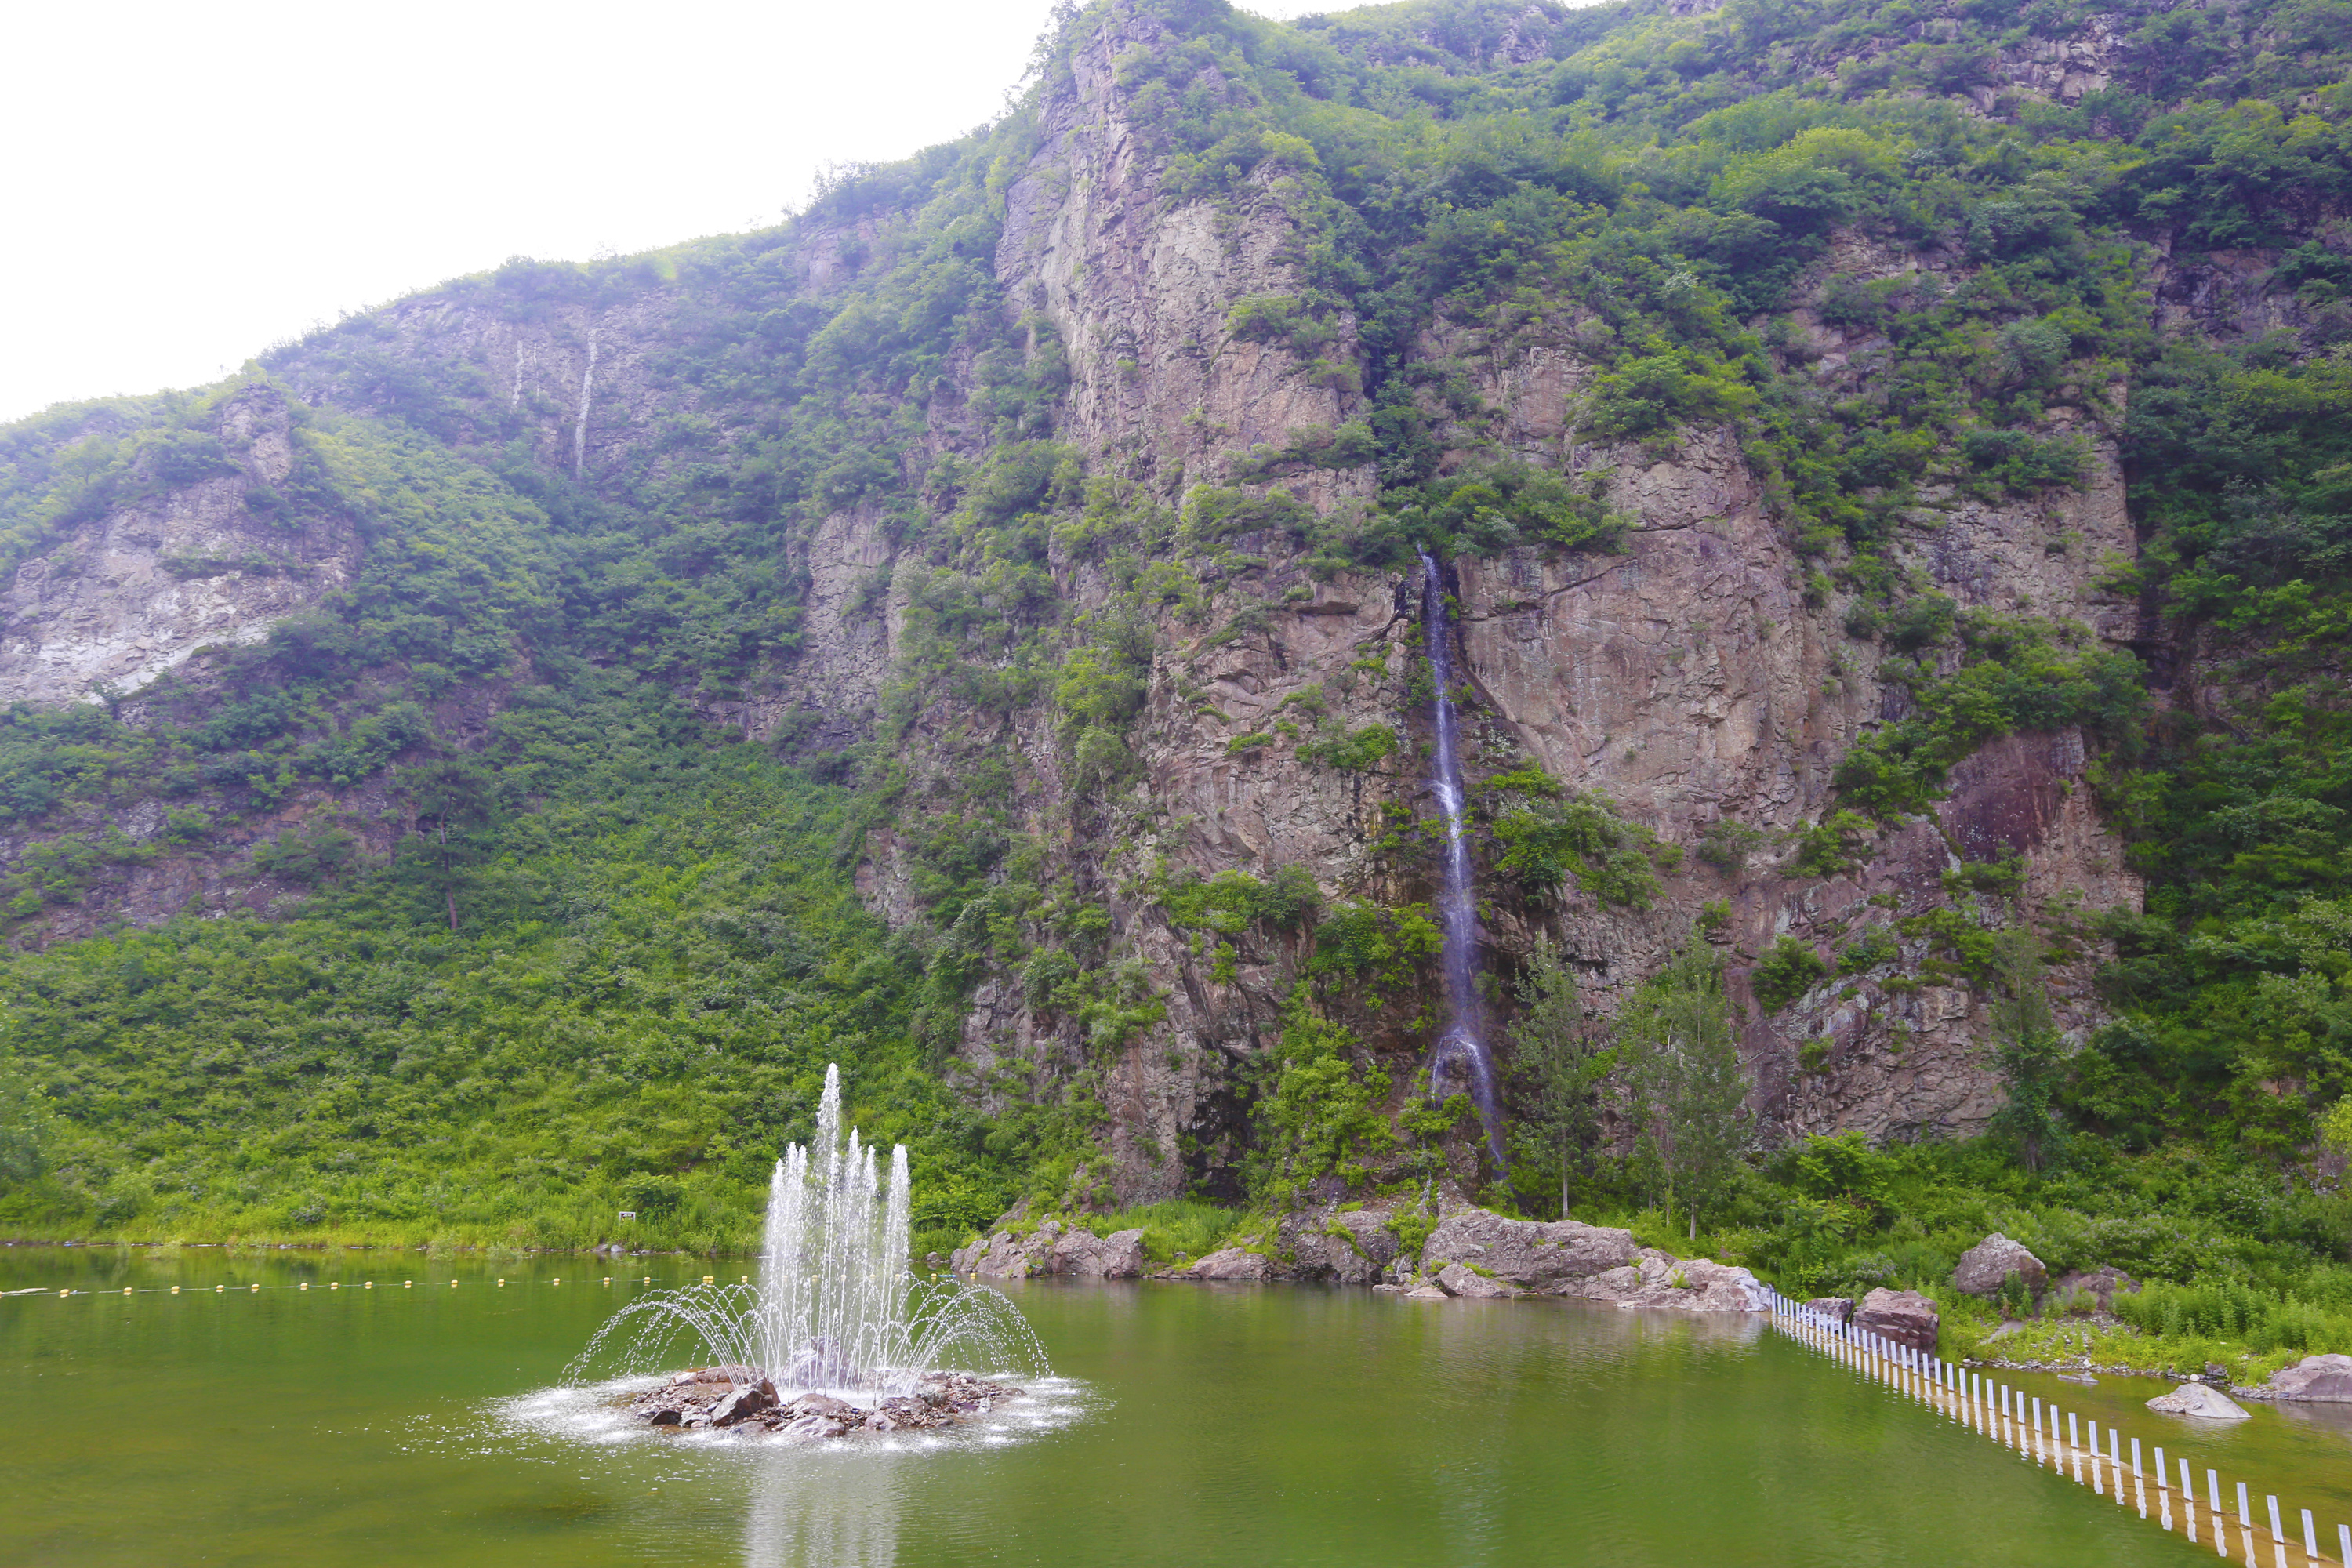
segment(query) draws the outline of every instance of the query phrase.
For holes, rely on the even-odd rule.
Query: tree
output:
[[[1569,966],[1549,935],[1539,934],[1517,987],[1522,1012],[1509,1031],[1513,1067],[1524,1087],[1522,1128],[1557,1156],[1560,1167],[1560,1217],[1570,1218],[1574,1180],[1586,1172],[1601,1124],[1597,1091],[1615,1065],[1615,1053],[1603,1046],[1588,1026]]]
[[[442,888],[451,932],[460,930],[455,894],[458,873],[450,838],[453,827],[461,834],[489,823],[495,807],[494,784],[487,768],[472,758],[437,759],[400,770],[395,784],[414,802],[419,831],[437,837]]]
[[[1694,940],[1666,968],[1643,984],[1617,1019],[1617,1055],[1637,1132],[1636,1157],[1661,1179],[1669,1213],[1678,1194],[1690,1209],[1690,1234],[1696,1238],[1700,1212],[1722,1192],[1749,1136],[1753,1118],[1746,1104],[1748,1086],[1740,1068],[1737,1025],[1723,983],[1720,963],[1705,942]]]
[[[2021,1164],[2028,1171],[2039,1171],[2063,1144],[2063,1133],[2055,1108],[2068,1058],[2067,1044],[2053,1024],[2048,1000],[2041,941],[2029,928],[2012,927],[1993,933],[1993,972],[2002,991],[1990,1005],[1991,1053],[2006,1090],[2006,1102],[1993,1119],[1994,1129],[2012,1142]]]
[[[55,1117],[45,1092],[5,1058],[0,1058],[0,1184],[26,1183],[40,1175],[46,1165],[47,1146],[53,1132]]]

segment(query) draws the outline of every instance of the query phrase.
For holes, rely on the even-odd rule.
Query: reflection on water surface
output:
[[[815,1450],[598,1428],[590,1391],[561,1391],[562,1369],[626,1290],[698,1278],[709,1265],[632,1263],[627,1281],[579,1278],[580,1259],[472,1264],[377,1254],[161,1255],[0,1248],[0,1286],[49,1291],[0,1301],[0,1394],[17,1416],[0,1439],[0,1563],[98,1564],[663,1564],[739,1559],[753,1567],[1062,1563],[1178,1565],[1237,1552],[1273,1564],[1520,1565],[2159,1563],[2211,1558],[1745,1321],[1654,1319],[1549,1302],[1413,1304],[1358,1291],[1034,1283],[1012,1290],[1063,1374],[976,1431],[898,1436]],[[2351,1508],[2352,1438],[2325,1413],[2262,1411],[2230,1436],[2225,1474],[2274,1476],[2281,1492]],[[2146,1391],[2073,1390],[2130,1407]],[[311,1291],[211,1289],[308,1280]],[[58,1300],[60,1285],[117,1291]],[[184,1295],[118,1295],[181,1282]]]

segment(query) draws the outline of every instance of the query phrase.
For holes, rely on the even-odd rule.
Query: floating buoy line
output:
[[[2121,1432],[2110,1422],[2103,1453],[2099,1421],[2089,1420],[2086,1447],[2080,1412],[2032,1397],[1995,1379],[1881,1335],[1830,1318],[1773,1291],[1769,1317],[1774,1328],[1857,1373],[1895,1388],[1947,1418],[2123,1506],[2135,1505],[2141,1520],[2149,1520],[2152,1486],[2160,1528],[2212,1547],[2221,1559],[2241,1558],[2248,1568],[2318,1568],[2321,1564],[2352,1564],[2352,1524],[2336,1524],[2337,1557],[2323,1555],[2312,1510],[2300,1510],[2300,1552],[2294,1552],[2278,1497],[2266,1494],[2267,1531],[2253,1520],[2248,1482],[2234,1482],[2235,1521],[2224,1507],[2222,1483],[2215,1469],[2206,1469],[2202,1530],[2191,1461],[2177,1454],[2177,1489],[2163,1446],[2153,1447],[2152,1474],[2144,1472],[2142,1438],[2132,1436],[2126,1461]],[[2258,1535],[2266,1535],[2268,1551],[2258,1555]],[[2240,1550],[2232,1552],[2232,1523]]]
[[[180,1296],[184,1290],[192,1294],[206,1294],[203,1287],[174,1284],[167,1287],[92,1287],[56,1289],[34,1287],[0,1292],[0,1297],[52,1296],[61,1300],[82,1296],[104,1298],[157,1295]],[[215,1283],[209,1294],[258,1294],[264,1291],[306,1293],[312,1289],[312,1280],[274,1285],[257,1281],[236,1284]],[[335,1292],[346,1288],[372,1291],[379,1287],[374,1279],[355,1281],[331,1280],[324,1282],[325,1289]],[[414,1289],[420,1281],[411,1278],[383,1282],[386,1289]],[[598,1289],[613,1288],[616,1277],[602,1277]],[[561,1288],[564,1282],[561,1276],[545,1281],[547,1289]],[[509,1284],[504,1277],[484,1283],[501,1289]],[[466,1281],[454,1276],[446,1282],[451,1289],[459,1289]],[[638,1288],[652,1287],[655,1283],[651,1276],[641,1277]],[[621,1279],[621,1289],[630,1289],[629,1281]],[[517,1285],[529,1285],[533,1281],[517,1280]]]

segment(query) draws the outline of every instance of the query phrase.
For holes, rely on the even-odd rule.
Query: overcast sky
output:
[[[1050,0],[908,0],[899,4],[669,0],[659,5],[497,0],[126,2],[103,5],[52,3],[11,9],[8,81],[0,94],[6,241],[0,251],[0,421],[75,399],[204,384],[309,327],[519,255],[579,260],[773,223],[830,163],[897,158],[987,121],[1022,75]],[[1250,9],[1286,16],[1330,5],[1269,0]]]

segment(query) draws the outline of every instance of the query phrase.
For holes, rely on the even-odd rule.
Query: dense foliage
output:
[[[1863,931],[1832,962],[1843,977],[1898,964],[1898,937],[1928,940],[1914,974],[1995,995],[2012,1113],[1981,1145],[1874,1151],[1837,1139],[1739,1163],[1722,1146],[1730,1000],[1696,946],[1604,1038],[1558,976],[1523,982],[1520,1204],[1635,1216],[1674,1191],[1687,1223],[1794,1289],[1939,1279],[1958,1249],[1997,1225],[2054,1264],[2112,1262],[2172,1283],[2131,1308],[2142,1331],[2271,1350],[2344,1340],[2346,1223],[2313,1120],[2352,1088],[2352,86],[2346,0],[2123,12],[2114,81],[2069,105],[2011,87],[2011,69],[2093,23],[2084,3],[1736,0],[1701,18],[1632,3],[1555,15],[1510,0],[1428,0],[1274,25],[1202,0],[1065,12],[1024,100],[971,138],[839,179],[786,228],[583,268],[518,260],[446,296],[509,322],[660,297],[678,310],[655,379],[695,405],[590,474],[593,424],[544,445],[553,403],[421,358],[393,313],[352,318],[210,392],[62,409],[0,433],[0,565],[38,559],[73,527],[179,486],[227,480],[267,531],[348,518],[364,545],[360,578],[311,613],[137,700],[0,714],[0,829],[26,836],[0,899],[22,938],[127,865],[236,837],[305,792],[380,801],[406,831],[388,865],[361,854],[362,822],[325,808],[253,849],[256,868],[314,890],[288,919],[196,920],[14,952],[1,968],[0,1216],[27,1232],[300,1234],[576,1246],[630,1207],[648,1239],[740,1246],[762,1170],[837,1058],[867,1130],[913,1145],[931,1234],[959,1233],[1018,1198],[1103,1206],[1101,1069],[1166,1013],[1112,906],[1105,841],[1156,703],[1208,705],[1202,660],[1265,629],[1280,563],[1318,577],[1527,548],[1559,555],[1619,550],[1630,521],[1604,502],[1608,454],[1737,451],[1761,479],[1809,605],[1832,613],[1893,694],[1890,715],[1836,764],[1833,806],[1789,846],[1725,822],[1694,850],[1721,870],[1783,847],[1799,879],[1848,870],[1989,741],[2074,725],[2148,889],[2146,914],[2109,918],[2111,1026],[2067,1050],[2032,1005],[2041,951],[2095,933],[2022,921],[2015,864],[1961,867],[1949,908]],[[1150,24],[1116,71],[1167,202],[1284,216],[1297,287],[1233,302],[1227,340],[1284,348],[1305,382],[1361,396],[1360,412],[1177,480],[1073,445],[1059,418],[1073,367],[1054,321],[997,277],[1010,187],[1048,140],[1040,115],[1099,28]],[[1423,907],[1324,894],[1306,867],[1133,879],[1118,895],[1188,947],[1213,985],[1257,963],[1286,987],[1228,1158],[1170,1151],[1222,1199],[1432,1179],[1462,1119],[1377,1058],[1369,1026],[1418,1026],[1438,931]],[[1945,519],[1969,505],[2052,501],[2089,482],[2107,445],[2124,454],[2141,556],[2102,564],[2144,621],[2127,651],[2031,606],[1964,612],[1915,565]],[[787,673],[800,647],[816,531],[848,507],[881,517],[897,558],[857,587],[853,615],[898,614],[898,656],[869,736],[797,770],[696,720]],[[1647,910],[1679,853],[1593,795],[1524,768],[1486,779],[1474,805],[1489,887],[1539,919],[1570,896]],[[1351,723],[1313,687],[1227,748],[1235,767],[1279,755],[1362,786],[1406,765],[1429,671],[1350,667],[1397,721]],[[1558,452],[1520,451],[1467,370],[1540,348],[1590,365]],[[1067,1052],[953,1082],[947,1050],[982,978],[1004,980]],[[2221,251],[2256,259],[2285,327],[2258,332],[2158,308],[2164,281]],[[226,399],[268,395],[292,410],[293,473],[262,486],[214,434]],[[1748,987],[1767,1011],[1795,1005],[1833,963],[1794,941],[1766,951]],[[852,890],[859,857],[887,839],[914,906],[894,935]],[[1370,861],[1409,875],[1434,852],[1430,823],[1380,805]],[[1369,470],[1374,499],[1318,511],[1285,481]],[[1156,1219],[1156,1254],[1213,1242],[1221,1210],[1184,1207]],[[1062,789],[1040,813],[1015,810],[1026,750],[1050,750]],[[165,826],[134,840],[106,816],[150,800]],[[1823,361],[1816,327],[1857,339],[1854,365]],[[820,241],[841,266],[819,290],[803,263]],[[1631,1159],[1592,1157],[1611,1113]]]

